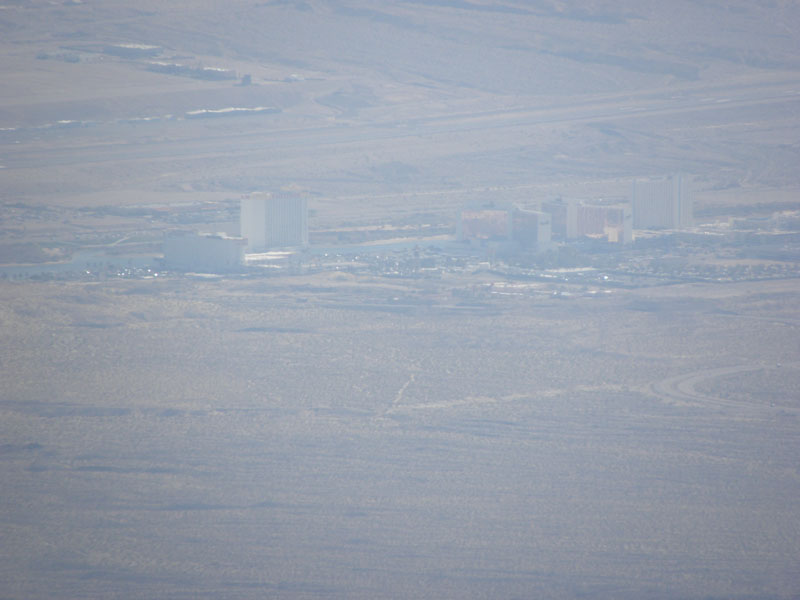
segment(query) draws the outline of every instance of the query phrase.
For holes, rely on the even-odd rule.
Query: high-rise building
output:
[[[458,239],[463,241],[480,242],[488,241],[509,243],[513,242],[523,247],[543,250],[549,246],[551,239],[551,216],[547,213],[507,206],[485,208],[469,209],[461,211],[458,226]]]
[[[679,174],[667,178],[655,180],[634,180],[632,184],[631,201],[633,212],[633,227],[637,229],[663,228],[674,229],[689,227],[693,224],[693,206],[690,188],[690,177]]]
[[[604,236],[610,243],[632,243],[632,213],[629,205],[611,205],[582,203],[577,206],[576,228],[579,236]]]
[[[512,238],[512,223],[511,210],[504,208],[478,208],[461,211],[458,226],[458,239],[467,241],[472,240],[483,240],[506,241]]]
[[[543,212],[517,208],[511,212],[512,220],[512,237],[514,241],[519,243],[522,247],[535,248],[541,251],[549,247],[551,240],[551,231],[552,227],[550,214]]]
[[[584,236],[605,236],[609,242],[630,243],[632,239],[632,218],[630,206],[626,204],[609,204],[557,199],[558,200],[542,201],[541,206],[542,210],[551,216],[553,238],[562,241],[572,240]]]
[[[551,223],[552,237],[557,240],[564,241],[574,239],[578,236],[577,227],[577,202],[573,200],[564,200],[560,198],[552,200],[544,201],[541,204],[541,211],[548,213],[551,217]]]
[[[299,194],[280,192],[278,193],[254,193],[242,199],[240,216],[241,236],[248,239],[247,252],[256,252],[277,247],[304,246],[308,244],[308,216],[307,199]]]

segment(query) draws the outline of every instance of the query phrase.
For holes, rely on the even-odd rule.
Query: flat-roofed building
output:
[[[167,268],[182,271],[217,273],[236,271],[243,265],[246,240],[240,237],[234,237],[223,234],[200,233],[180,230],[168,231],[163,242],[164,263]]]

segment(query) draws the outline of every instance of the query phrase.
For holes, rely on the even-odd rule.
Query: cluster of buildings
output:
[[[586,237],[624,244],[632,242],[634,229],[681,229],[692,225],[692,201],[687,178],[680,174],[663,179],[632,182],[630,202],[585,201],[556,199],[540,202],[536,210],[514,206],[487,205],[461,209],[457,224],[457,239],[462,242],[480,245],[505,245],[510,248],[539,252],[550,248],[553,242],[566,242]],[[244,263],[244,255],[262,253],[279,248],[308,246],[308,199],[300,193],[287,192],[265,193],[252,193],[241,200],[240,221],[240,237],[177,231],[167,234],[164,244],[165,265],[170,268],[189,271],[225,272],[239,269]]]
[[[240,237],[234,237],[223,234],[200,233],[182,230],[171,230],[165,236],[163,246],[165,261],[169,268],[182,271],[200,271],[213,273],[228,272],[238,269],[243,264],[246,240]]]
[[[611,243],[632,243],[634,229],[681,229],[691,226],[693,221],[692,201],[687,177],[680,174],[661,179],[639,180],[633,182],[629,202],[586,201],[557,199],[539,202],[538,210],[529,210],[514,206],[497,207],[493,205],[462,210],[459,217],[458,240],[480,244],[491,241],[544,251],[554,242],[566,242],[586,237],[603,239]]]
[[[240,236],[236,237],[223,234],[207,234],[176,230],[167,234],[164,243],[164,262],[168,268],[185,271],[218,272],[228,272],[240,269],[244,263],[245,254],[264,252],[274,248],[299,247],[308,245],[308,214],[307,199],[301,194],[279,192],[275,193],[254,193],[241,200],[240,215]]]
[[[571,200],[556,199],[542,202],[541,207],[543,211],[551,215],[553,223],[553,238],[560,241],[569,241],[584,237],[601,238],[613,243],[630,243],[633,239],[633,222],[630,204],[594,202],[594,203]]]
[[[460,212],[457,237],[461,241],[482,244],[489,241],[537,251],[547,250],[553,242],[566,242],[583,237],[602,238],[614,243],[629,243],[633,240],[631,208],[627,205],[592,204],[571,200],[558,199],[540,202],[539,210],[531,210],[513,206],[501,208],[493,207],[467,209]]]
[[[457,227],[457,237],[459,241],[484,243],[488,241],[514,243],[525,248],[543,249],[551,241],[551,216],[544,212],[524,209],[517,207],[503,207],[487,206],[461,210]]]

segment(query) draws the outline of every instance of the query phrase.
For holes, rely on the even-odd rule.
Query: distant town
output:
[[[400,278],[435,278],[447,273],[491,271],[511,279],[566,284],[562,294],[573,294],[577,283],[587,294],[614,287],[640,287],[690,281],[734,281],[800,277],[800,211],[778,211],[769,217],[716,220],[698,223],[693,214],[691,177],[677,174],[661,178],[633,180],[629,198],[578,199],[554,197],[524,206],[491,201],[463,206],[450,226],[418,227],[399,232],[387,225],[348,233],[309,230],[308,195],[295,191],[259,192],[246,195],[227,218],[238,218],[240,236],[199,231],[204,222],[226,217],[217,214],[191,215],[165,230],[160,254],[119,252],[116,242],[96,243],[75,253],[69,261],[0,265],[0,277],[8,279],[93,279],[206,275],[253,277],[336,271]],[[486,293],[481,287],[460,292],[471,296]]]

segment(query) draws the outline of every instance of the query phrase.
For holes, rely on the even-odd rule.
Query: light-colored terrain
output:
[[[422,286],[425,304],[386,304],[397,289],[380,282],[320,276],[245,282],[162,281],[5,285],[2,292],[3,443],[2,556],[0,574],[7,597],[93,596],[150,597],[389,597],[792,598],[798,588],[798,418],[798,393],[796,285],[781,283],[683,287],[679,303],[662,291],[616,293],[605,297],[531,301],[500,296],[473,310],[455,307],[445,287]],[[726,380],[736,372],[761,374],[757,387],[742,386],[730,397]],[[773,302],[766,319],[761,305],[765,298]]]
[[[584,295],[580,284],[535,283],[537,293],[513,295],[514,283],[490,271],[449,271],[437,279],[402,279],[341,273],[205,280],[176,277],[131,280],[0,283],[0,598],[796,598],[800,592],[800,341],[797,279],[668,285]],[[236,231],[235,199],[253,190],[297,186],[310,194],[312,231],[358,231],[378,227],[448,227],[458,206],[475,200],[532,203],[552,196],[625,198],[632,178],[681,172],[693,175],[700,218],[759,215],[797,207],[800,124],[799,6],[792,2],[397,1],[67,2],[16,1],[0,7],[0,263],[62,259],[74,249],[153,242],[179,213],[200,229]],[[147,70],[150,61],[235,70],[238,79],[208,80]],[[685,263],[748,261],[732,247],[685,257],[671,249]],[[272,106],[281,112],[198,119],[187,112]]]
[[[795,34],[800,19],[793,3],[772,6],[741,2],[727,7],[686,2],[620,7],[618,3],[527,3],[498,6],[467,2],[435,3],[399,2],[377,9],[354,2],[237,2],[227,11],[213,2],[130,7],[120,2],[55,5],[43,1],[5,5],[0,113],[0,184],[10,202],[78,206],[189,202],[296,184],[312,192],[323,215],[390,219],[395,211],[451,211],[472,192],[523,201],[574,190],[589,196],[628,193],[629,178],[683,171],[696,176],[699,203],[724,203],[714,190],[731,189],[752,204],[782,201],[800,185],[796,176],[800,84]],[[228,69],[251,76],[253,86],[239,86],[236,81],[207,81],[146,71],[152,61]],[[274,106],[282,113],[214,119],[185,119],[189,110]],[[151,44],[161,49],[157,56],[125,58],[102,52],[112,44]],[[395,193],[388,202],[374,202],[371,197]]]

